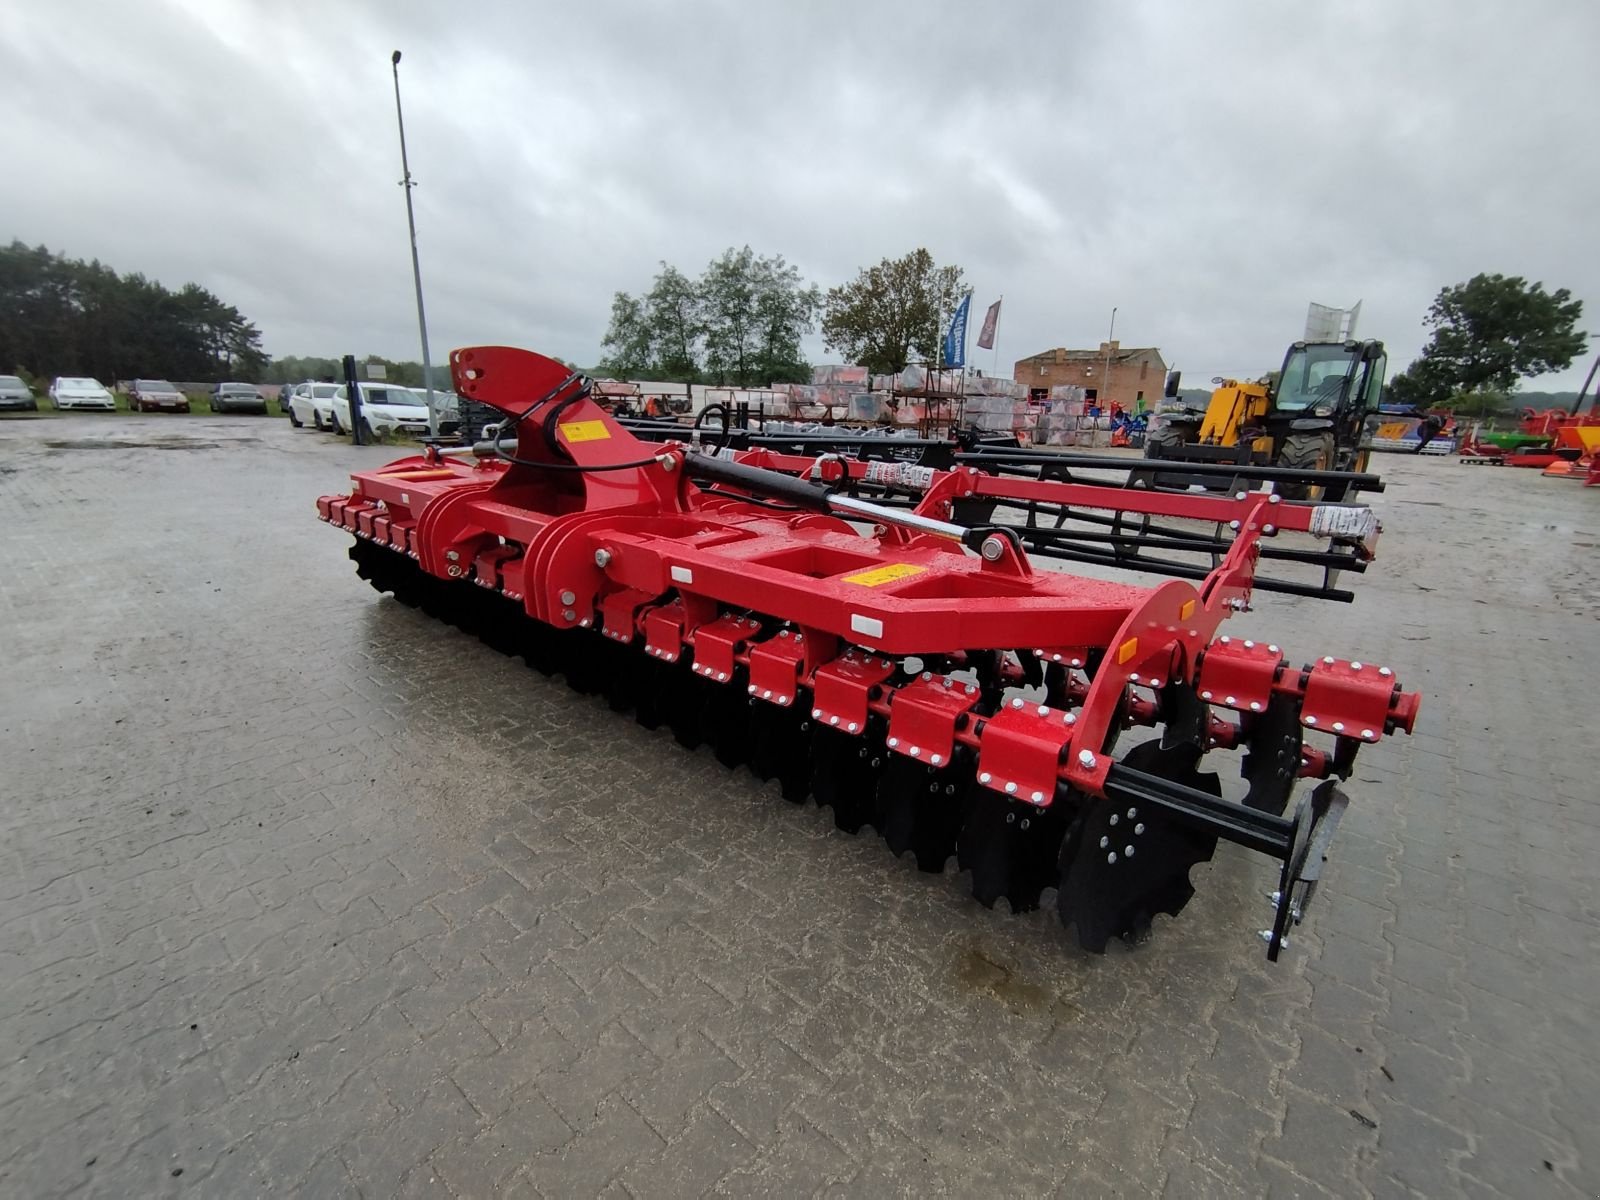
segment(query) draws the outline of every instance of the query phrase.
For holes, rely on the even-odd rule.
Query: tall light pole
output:
[[[1598,354],[1587,375],[1583,385],[1571,410],[1572,415],[1578,414],[1593,382],[1597,372],[1600,372],[1600,356]],[[1588,334],[1591,340],[1600,339],[1600,334]],[[1596,406],[1600,408],[1600,394],[1597,393]]]
[[[1103,372],[1098,399],[1100,408],[1108,411],[1110,402],[1109,392],[1110,386],[1110,369],[1112,354],[1111,345],[1114,334],[1115,319],[1118,308],[1113,306],[1111,313]]]
[[[438,419],[431,380],[431,364],[418,252],[413,203],[411,192],[414,185],[409,168],[405,140],[398,73],[401,51],[394,50],[391,60],[393,73],[398,126],[404,178],[401,182],[405,193],[419,330],[430,436],[438,437]]]

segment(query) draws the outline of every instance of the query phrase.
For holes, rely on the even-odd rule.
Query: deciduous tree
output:
[[[928,250],[920,248],[898,259],[888,259],[862,270],[855,280],[830,289],[823,303],[822,333],[827,347],[842,354],[846,360],[879,372],[897,372],[915,360],[935,361],[939,352],[941,321],[951,313],[966,289],[961,267],[936,265]]]
[[[1398,401],[1424,406],[1445,404],[1465,393],[1465,407],[1475,407],[1470,397],[1483,393],[1511,393],[1519,380],[1566,368],[1586,348],[1586,335],[1577,328],[1583,305],[1564,287],[1548,293],[1542,283],[1496,274],[1478,274],[1466,282],[1441,289],[1423,322],[1433,331],[1419,358],[1390,382],[1390,395]]]

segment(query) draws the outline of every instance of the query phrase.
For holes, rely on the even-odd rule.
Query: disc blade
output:
[[[523,614],[518,606],[497,593],[485,591],[480,593],[482,610],[477,634],[483,642],[491,648],[503,654],[512,655],[517,652],[518,633]]]
[[[810,792],[811,765],[810,758],[811,721],[807,712],[795,706],[777,706],[763,702],[750,706],[750,769],[763,782],[778,779],[784,799],[803,804]]]
[[[738,671],[730,683],[714,685],[709,691],[704,716],[704,734],[718,761],[729,768],[744,765],[749,754],[750,722],[752,701],[746,690],[743,671]]]
[[[879,824],[883,820],[878,803],[878,785],[887,752],[881,746],[881,732],[869,724],[868,733],[862,736],[846,734],[825,726],[815,727],[812,740],[811,790],[819,806],[832,808],[836,827],[854,835],[866,824]]]
[[[1246,752],[1241,765],[1241,776],[1251,785],[1243,803],[1249,807],[1279,815],[1284,813],[1298,777],[1303,737],[1296,702],[1287,696],[1273,694],[1268,701],[1265,710],[1252,720],[1245,744]]]
[[[528,667],[546,675],[555,674],[559,667],[559,655],[557,651],[557,639],[563,636],[542,621],[524,615],[516,631],[516,653],[520,655]]]
[[[601,689],[612,711],[621,713],[631,711],[635,706],[645,678],[645,665],[652,661],[644,656],[639,645],[625,645],[610,642],[610,649],[604,653],[607,666]]]
[[[963,762],[935,769],[903,756],[891,754],[877,789],[883,816],[882,833],[892,852],[898,856],[909,850],[914,853],[919,870],[939,874],[956,850],[957,834],[963,823],[971,777],[971,766]]]
[[[639,679],[633,708],[637,723],[645,729],[654,730],[666,722],[666,711],[661,706],[662,676],[680,670],[688,675],[688,670],[680,664],[669,664],[646,656],[639,664]]]
[[[1212,858],[1217,837],[1189,829],[1150,811],[1097,798],[1086,801],[1061,843],[1058,912],[1064,925],[1076,925],[1080,946],[1101,954],[1112,936],[1136,943],[1148,935],[1152,919],[1158,912],[1176,916],[1194,894],[1188,875],[1194,865]],[[1158,740],[1140,744],[1123,759],[1127,765],[1218,796],[1222,793],[1217,775],[1195,771],[1197,755],[1192,747],[1182,746],[1163,750]]]
[[[600,693],[610,672],[610,656],[616,645],[597,635],[584,630],[572,630],[559,635],[558,644],[559,670],[572,690],[584,695]]]
[[[1058,875],[1057,858],[1066,827],[1065,800],[1060,800],[1046,808],[1018,802],[985,788],[974,786],[972,800],[958,838],[958,865],[971,873],[972,896],[987,908],[1004,896],[1014,913],[1038,909],[1042,890],[1055,884]]]
[[[659,674],[656,698],[657,709],[664,717],[678,743],[686,749],[695,749],[705,742],[704,716],[711,693],[723,685],[712,683],[682,667]]]

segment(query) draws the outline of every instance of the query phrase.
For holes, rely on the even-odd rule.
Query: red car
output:
[[[130,410],[138,412],[155,411],[167,409],[174,411],[191,412],[190,400],[170,383],[162,380],[150,380],[142,379],[133,381],[129,388]]]

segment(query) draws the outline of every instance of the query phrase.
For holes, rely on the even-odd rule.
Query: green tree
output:
[[[667,380],[693,383],[701,378],[701,347],[705,328],[701,287],[676,268],[663,261],[650,291],[645,298],[647,328],[653,349],[652,367]]]
[[[941,321],[951,313],[967,289],[961,267],[936,265],[928,250],[919,248],[907,255],[862,270],[854,281],[829,289],[823,302],[822,333],[828,348],[875,372],[897,372],[916,359],[935,361],[939,352]]]
[[[712,262],[698,280],[663,261],[649,291],[640,297],[621,291],[614,295],[610,322],[602,344],[606,352],[597,369],[614,376],[755,386],[777,381],[808,381],[811,371],[801,351],[802,338],[814,329],[820,294],[816,287],[806,285],[799,271],[780,256],[758,257],[749,247],[728,250]]]
[[[649,372],[653,361],[653,348],[651,334],[643,301],[627,293],[616,292],[613,299],[611,321],[602,343],[606,351],[599,368],[605,373],[620,378],[638,378]]]
[[[757,258],[748,245],[737,251],[730,249],[709,265],[700,282],[708,373],[715,382],[747,387],[780,382],[808,382],[811,371],[801,351],[801,338],[813,330],[821,296],[818,287],[805,285],[799,271],[779,256]]]
[[[124,276],[97,261],[70,260],[41,247],[31,248],[15,241],[0,250],[0,362],[43,377],[61,374],[92,375],[105,381],[160,375],[179,382],[207,382],[230,378],[252,379],[266,363],[257,329],[238,312],[198,284],[189,283],[175,293],[138,273]]]
[[[1511,394],[1519,380],[1566,368],[1587,346],[1586,334],[1577,329],[1583,306],[1565,287],[1547,293],[1542,283],[1496,274],[1479,274],[1464,283],[1441,289],[1423,323],[1433,330],[1418,359],[1390,383],[1391,396],[1422,406],[1461,403],[1469,410],[1480,405],[1487,410],[1493,394]]]

